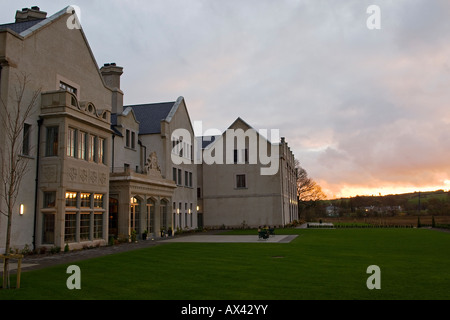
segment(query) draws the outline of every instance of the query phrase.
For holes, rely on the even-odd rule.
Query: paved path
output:
[[[259,239],[257,235],[192,235],[194,236],[175,238],[165,241],[170,242],[194,242],[217,243],[287,243],[293,240],[297,235],[289,236],[291,235],[276,235],[272,236],[267,239]]]

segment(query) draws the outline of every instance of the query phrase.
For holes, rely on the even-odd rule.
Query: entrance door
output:
[[[198,224],[198,228],[201,229],[203,228],[203,213],[199,213],[197,214]]]
[[[115,239],[118,235],[118,200],[114,198],[109,198],[109,229],[109,235],[111,235],[115,237]]]
[[[136,197],[132,197],[131,199],[130,212],[130,218],[129,216],[130,222],[130,227],[129,234],[131,234],[133,230],[137,233],[139,233],[140,204],[140,200]]]

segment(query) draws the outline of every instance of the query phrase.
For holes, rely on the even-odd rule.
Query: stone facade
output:
[[[274,145],[258,137],[257,147],[277,148],[276,171],[270,175],[261,175],[261,169],[268,167],[261,163],[249,163],[245,152],[251,148],[247,142],[232,155],[243,161],[227,164],[198,164],[193,160],[197,153],[194,132],[185,99],[181,96],[170,102],[123,106],[124,94],[119,86],[123,68],[111,62],[99,68],[82,29],[67,26],[73,12],[69,6],[49,17],[37,7],[17,11],[15,23],[0,25],[0,102],[5,105],[0,115],[5,118],[7,110],[13,110],[17,99],[16,91],[25,75],[27,80],[22,102],[30,101],[35,93],[39,91],[39,98],[25,123],[20,143],[24,145],[20,157],[28,162],[28,170],[21,184],[13,216],[11,245],[13,249],[65,248],[73,249],[107,244],[112,236],[128,238],[136,232],[136,238],[161,236],[161,231],[178,231],[205,226],[224,226],[232,227],[270,225],[285,225],[297,218],[294,157],[284,139]],[[0,254],[4,249],[7,219],[0,214]],[[229,128],[255,131],[239,118]],[[222,136],[208,147],[217,149],[221,140],[222,152],[226,151],[226,137]],[[4,153],[7,143],[5,135],[0,135],[0,151]],[[5,202],[1,200],[0,210],[5,211]],[[208,153],[207,148],[199,154]]]
[[[278,143],[271,143],[243,120],[239,118],[221,136],[217,137],[203,149],[203,161],[198,170],[199,187],[198,191],[200,216],[203,221],[204,226],[216,228],[225,227],[234,228],[268,226],[284,226],[298,219],[295,160],[293,155],[284,138]],[[270,155],[273,172],[263,172],[270,167],[268,161],[261,161],[265,150],[273,150],[266,155]],[[214,161],[208,158],[208,154],[216,155]],[[236,141],[240,140],[244,143],[240,147]]]
[[[27,104],[34,92],[40,91],[40,98],[26,122],[28,132],[26,154],[21,155],[29,161],[27,174],[22,182],[16,205],[24,207],[23,214],[13,216],[11,244],[14,248],[47,246],[63,248],[67,244],[72,248],[106,244],[108,235],[107,222],[108,213],[109,175],[111,140],[110,120],[112,91],[105,84],[82,29],[69,29],[66,23],[72,13],[64,9],[50,17],[46,18],[46,13],[36,9],[18,11],[18,20],[14,23],[0,26],[1,98],[7,109],[13,108],[16,90],[26,75],[27,82],[22,101]],[[0,216],[0,252],[4,245],[6,217]],[[34,10],[37,15],[27,15]],[[3,201],[1,207],[5,209]]]

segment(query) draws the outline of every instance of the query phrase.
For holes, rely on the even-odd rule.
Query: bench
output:
[[[265,240],[269,238],[269,232],[266,230],[262,230],[258,231],[258,238],[261,239]]]

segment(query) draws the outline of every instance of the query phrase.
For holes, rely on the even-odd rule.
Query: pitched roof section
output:
[[[28,21],[19,22],[3,24],[0,25],[0,30],[4,30],[9,29],[19,34],[20,34],[25,31],[44,20],[45,20],[45,18],[43,19],[39,19]]]
[[[140,122],[139,127],[139,134],[150,134],[161,133],[161,121],[167,119],[169,115],[173,114],[172,110],[176,104],[175,100],[174,102],[151,103],[149,104],[132,105],[124,106],[124,109],[130,107],[132,108],[138,121]]]
[[[4,24],[0,25],[0,31],[3,30],[9,29],[23,37],[27,37],[35,31],[39,30],[42,27],[46,25],[51,23],[59,18],[69,12],[72,7],[71,6],[67,6],[51,16],[46,18],[27,21]]]

